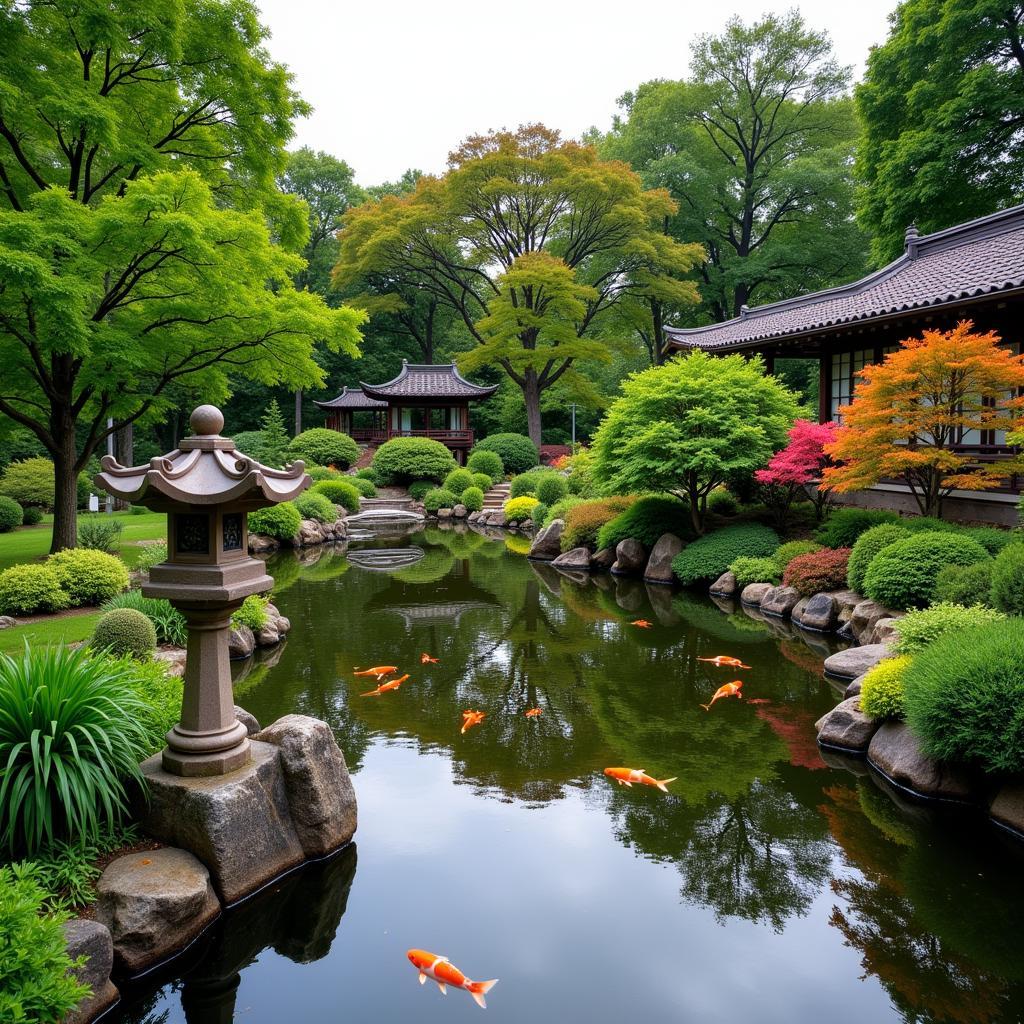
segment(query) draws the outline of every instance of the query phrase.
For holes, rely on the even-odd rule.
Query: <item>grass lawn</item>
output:
[[[90,609],[80,614],[53,616],[35,622],[0,630],[0,654],[15,654],[21,651],[26,640],[33,646],[43,646],[51,644],[75,642],[88,639],[102,613],[97,609]]]

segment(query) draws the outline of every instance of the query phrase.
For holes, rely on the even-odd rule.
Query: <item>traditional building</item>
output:
[[[924,329],[949,329],[961,320],[972,320],[979,331],[994,331],[1018,354],[1024,337],[1024,204],[926,236],[919,236],[913,226],[907,230],[904,253],[889,265],[853,283],[741,311],[740,317],[720,323],[691,329],[666,328],[669,351],[703,350],[710,353],[762,353],[770,372],[778,359],[816,358],[820,365],[818,415],[821,422],[837,418],[837,409],[851,400],[857,371],[897,348],[902,339],[920,335]],[[946,505],[954,516],[1012,522],[1022,479],[1009,474],[1003,487],[993,492],[955,491]],[[982,462],[998,461],[1014,454],[1001,432],[965,432],[957,447]],[[903,484],[882,482],[869,494],[845,497],[865,504],[884,505],[909,510],[915,507]]]
[[[440,441],[451,449],[461,464],[473,443],[473,432],[469,425],[469,402],[490,397],[498,387],[476,385],[461,376],[454,364],[410,364],[404,359],[401,372],[390,381],[376,386],[361,382],[359,388],[346,388],[332,401],[315,403],[327,412],[326,427],[350,434],[358,443],[379,444],[396,437],[425,437]]]

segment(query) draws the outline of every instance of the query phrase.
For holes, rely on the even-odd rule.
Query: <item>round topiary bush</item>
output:
[[[986,560],[990,557],[982,546],[970,538],[957,533],[928,531],[911,535],[884,548],[871,560],[864,578],[864,591],[868,597],[888,608],[904,610],[924,607],[929,604],[934,593],[938,574],[945,565],[967,566]]]
[[[783,585],[794,588],[803,597],[810,597],[817,593],[842,589],[846,583],[850,548],[829,549],[830,547],[798,556],[790,561],[783,573]]]
[[[473,485],[485,493],[490,490],[493,485],[493,481],[488,474],[481,472],[472,472]],[[487,454],[494,454],[492,453],[484,453]]]
[[[860,535],[853,546],[848,565],[847,585],[860,594],[864,585],[864,577],[871,562],[879,552],[890,545],[911,535],[910,531],[898,523],[893,522],[880,524],[870,528]]]
[[[512,498],[505,503],[503,509],[507,523],[519,522],[530,519],[533,509],[539,505],[537,498],[530,495],[524,495],[519,497]]]
[[[307,467],[306,472],[309,477],[315,482],[332,479],[341,479],[342,475],[340,471],[328,466],[314,466]]]
[[[55,573],[72,606],[99,604],[126,589],[129,584],[129,574],[126,566],[118,557],[98,550],[81,548],[63,550],[50,556],[46,563]]]
[[[427,511],[435,514],[441,509],[450,509],[460,502],[458,496],[443,488],[433,488],[426,493],[422,500]]]
[[[484,501],[484,492],[478,487],[474,486],[470,486],[463,491],[460,498],[461,503],[465,506],[468,512],[474,512],[482,510]]]
[[[462,468],[457,468],[449,473],[446,477],[443,483],[443,488],[457,495],[461,495],[468,488],[474,486],[473,475],[468,469]]]
[[[376,497],[377,492],[375,484],[369,479],[357,475],[347,477],[345,481],[349,483],[356,488],[363,497],[371,498]]]
[[[624,539],[633,538],[638,540],[650,550],[664,533],[673,533],[685,541],[694,537],[689,505],[679,499],[665,495],[652,495],[640,498],[601,528],[597,537],[597,549],[614,548]]]
[[[912,661],[908,654],[897,657],[884,659],[868,671],[863,680],[860,698],[860,706],[863,711],[873,717],[883,719],[902,718],[904,714],[904,683],[907,671]]]
[[[566,480],[560,473],[552,472],[543,475],[536,487],[535,494],[542,505],[551,506],[566,496],[568,492]]]
[[[1006,616],[996,610],[977,605],[969,607],[948,603],[938,603],[926,608],[914,610],[892,623],[897,635],[894,649],[897,654],[915,654],[921,652],[942,636],[1006,620]]]
[[[1019,773],[1024,771],[1024,619],[1012,618],[1000,622],[945,634],[913,658],[904,681],[905,719],[918,738],[925,753],[942,761],[975,765],[990,773]]]
[[[251,533],[264,534],[283,541],[292,540],[300,530],[302,516],[292,502],[284,502],[248,513],[248,528]]]
[[[333,504],[342,506],[350,515],[359,512],[361,493],[350,480],[334,479],[331,480],[324,480],[314,484],[312,491],[325,497]]]
[[[998,555],[992,568],[991,603],[1000,610],[1018,616],[1024,615],[1024,543],[1015,543],[1004,548]]]
[[[69,600],[54,569],[48,565],[32,564],[23,564],[13,566],[0,572],[0,614],[11,615],[27,615],[45,612],[53,612],[69,607]]]
[[[34,457],[11,463],[0,477],[0,494],[14,500],[23,507],[33,506],[46,510],[53,510],[55,487],[55,472],[53,463],[48,458]]]
[[[935,602],[956,604],[968,607],[976,605],[991,605],[992,577],[994,561],[988,560],[969,566],[950,565],[943,568],[938,574],[933,598]]]
[[[380,446],[374,454],[372,466],[380,483],[404,484],[423,479],[440,482],[457,466],[450,451],[440,442],[426,438],[407,437],[389,440]]]
[[[120,608],[105,613],[96,624],[89,646],[95,650],[102,650],[117,656],[129,655],[140,660],[148,659],[155,650],[157,641],[156,631],[153,623],[143,612],[130,608]]]
[[[4,496],[0,496],[0,533],[8,532],[23,524],[23,511],[21,506],[14,500]]]
[[[36,506],[27,506],[22,509],[23,515],[23,525],[28,526],[36,525],[42,521],[44,513],[42,509]]]
[[[421,502],[423,501],[427,493],[437,488],[433,481],[425,480],[423,481],[415,481],[408,485],[408,489],[410,496],[414,501]]]
[[[518,497],[526,495],[537,496],[537,489],[544,480],[548,478],[563,479],[556,471],[536,467],[514,477],[511,482],[510,497]]]
[[[673,572],[684,586],[692,586],[701,583],[711,583],[725,572],[735,559],[743,555],[756,556],[771,556],[779,546],[779,537],[775,531],[761,524],[749,523],[728,526],[699,538],[685,548],[673,559]]]
[[[324,428],[312,428],[301,433],[291,440],[288,446],[288,455],[294,459],[302,459],[312,464],[347,469],[359,458],[360,450],[355,441],[347,434]]]
[[[293,504],[303,519],[313,520],[322,523],[334,523],[338,515],[334,501],[320,491],[312,490],[300,495],[293,500]]]
[[[477,443],[473,450],[473,454],[482,451],[494,452],[500,457],[503,467],[503,473],[519,474],[525,472],[539,463],[539,453],[536,447],[528,437],[514,433],[498,433],[486,437]],[[469,468],[475,470],[488,471],[482,466],[473,465]]]
[[[773,557],[765,556],[740,556],[730,564],[729,569],[736,577],[737,585],[742,588],[750,584],[767,582],[778,585],[782,576],[778,565]]]
[[[899,517],[896,513],[884,510],[853,508],[835,509],[818,528],[814,539],[824,546],[834,548],[847,547],[851,548],[862,533],[874,526],[884,523],[899,522]]]
[[[484,449],[478,447],[473,450],[468,459],[466,468],[475,474],[479,473],[486,474],[489,479],[488,487],[492,484],[501,480],[505,474],[505,469],[500,455],[495,451]]]

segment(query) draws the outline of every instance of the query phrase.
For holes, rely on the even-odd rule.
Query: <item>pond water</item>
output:
[[[822,655],[779,625],[724,611],[699,596],[607,577],[574,581],[524,559],[522,540],[430,527],[416,534],[354,543],[349,551],[286,553],[271,559],[277,605],[294,623],[289,639],[264,662],[237,666],[236,699],[266,724],[293,711],[331,723],[354,775],[361,817],[355,843],[338,857],[299,871],[232,911],[173,969],[136,987],[112,1018],[119,1024],[202,1022],[469,1021],[481,1013],[467,993],[420,985],[404,953],[413,946],[445,955],[472,979],[501,979],[487,1000],[492,1021],[711,1022],[1021,1021],[1024,1017],[1024,959],[1019,948],[1024,858],[1018,846],[971,819],[950,821],[894,804],[863,766],[828,767],[817,752],[813,722],[837,700],[820,671]],[[743,658],[746,700],[699,706],[736,674],[695,660],[721,654]],[[373,685],[352,676],[354,666],[396,664],[411,675],[399,692],[360,698]],[[606,766],[641,767],[657,778],[676,776],[667,795],[649,786],[620,787],[602,774]],[[463,709],[486,711],[484,723],[461,735]],[[654,623],[648,631],[629,625],[640,617]],[[440,663],[420,666],[424,650]]]

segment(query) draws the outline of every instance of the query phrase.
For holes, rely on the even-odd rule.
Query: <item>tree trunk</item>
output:
[[[50,553],[77,546],[77,488],[75,432],[73,424],[66,422],[55,432],[59,449],[54,455],[55,483],[54,520]]]
[[[114,455],[118,462],[125,466],[134,466],[134,449],[133,422],[120,426],[114,436]],[[114,509],[123,510],[128,508],[130,503],[122,499],[114,499]]]
[[[541,427],[540,390],[538,383],[538,376],[535,370],[527,369],[524,373],[524,382],[522,388],[525,401],[529,438],[539,449],[542,434]]]
[[[302,431],[303,405],[303,391],[298,389],[295,393],[294,418],[294,436],[298,436]]]

